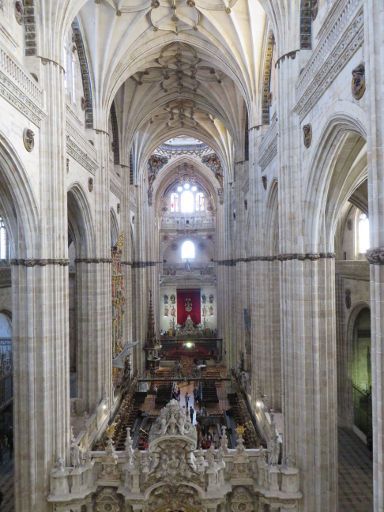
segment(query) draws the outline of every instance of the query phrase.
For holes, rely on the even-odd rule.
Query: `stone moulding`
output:
[[[97,264],[104,263],[108,263],[108,264],[112,263],[112,259],[110,258],[77,258],[76,260],[75,258],[75,263]]]
[[[298,100],[294,110],[303,119],[309,112],[364,42],[364,16],[362,7],[356,12],[357,7],[361,5],[361,1],[355,0],[345,1],[345,8],[336,16],[332,17],[327,24],[331,25],[316,48],[311,58],[304,69],[297,84],[297,90]]]
[[[95,176],[97,168],[97,163],[92,160],[86,151],[81,148],[72,137],[70,134],[67,134],[66,139],[67,151],[68,155],[78,162],[82,167]]]
[[[133,268],[139,268],[137,269],[151,267],[156,266],[156,265],[161,263],[162,262],[150,261],[135,261],[130,264],[132,267]]]
[[[81,166],[95,176],[98,165],[94,158],[95,156],[95,152],[94,148],[90,145],[73,125],[67,119],[66,128],[67,133],[66,138],[67,151],[68,155],[78,162]]]
[[[384,265],[384,247],[378,247],[380,248],[375,248],[367,251],[366,256],[368,262],[373,265]]]
[[[255,262],[259,261],[268,262],[280,261],[280,262],[296,260],[301,261],[316,261],[322,259],[335,259],[335,253],[285,253],[287,254],[282,254],[270,256],[253,256],[247,257],[228,260],[217,260],[216,263],[222,266],[234,266],[238,263],[242,263]],[[383,249],[383,265],[384,263],[384,247]]]
[[[270,163],[277,155],[277,138],[278,134],[277,125],[277,119],[274,115],[270,126],[266,132],[260,144],[259,153],[260,155],[259,160],[259,164],[262,171],[264,171]]]
[[[69,259],[12,259],[10,263],[13,266],[22,266],[29,267],[53,265],[65,266],[69,266]]]

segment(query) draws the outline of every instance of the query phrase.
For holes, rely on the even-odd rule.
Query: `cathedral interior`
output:
[[[384,269],[384,120],[384,2],[375,0],[0,0],[0,511],[9,512],[384,512]]]

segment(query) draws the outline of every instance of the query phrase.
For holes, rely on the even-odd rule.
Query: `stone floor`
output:
[[[0,490],[3,495],[3,501],[0,506],[1,512],[14,512],[14,502],[13,479],[13,463],[9,459],[7,455],[0,466]]]
[[[338,512],[369,512],[373,511],[373,494],[372,471],[372,458],[371,453],[360,439],[351,431],[343,428],[339,428],[339,503]]]

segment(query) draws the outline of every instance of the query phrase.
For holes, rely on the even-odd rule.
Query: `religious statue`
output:
[[[279,460],[280,450],[280,444],[278,440],[278,436],[275,432],[272,437],[268,442],[267,444],[268,458],[268,464],[271,465],[277,465]]]
[[[71,466],[75,468],[78,468],[80,465],[80,451],[79,447],[76,442],[73,442],[71,446],[71,452],[70,450],[71,460]]]
[[[192,311],[192,299],[190,298],[186,298],[185,301],[185,311],[189,313]]]

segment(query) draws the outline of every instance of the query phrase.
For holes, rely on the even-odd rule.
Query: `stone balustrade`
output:
[[[226,505],[237,503],[245,506],[236,510],[253,511],[255,505],[268,506],[272,509],[282,507],[286,510],[296,511],[301,498],[299,474],[298,469],[289,465],[274,464],[270,449],[245,449],[240,428],[238,435],[237,449],[228,449],[226,433],[224,428],[219,448],[206,450],[196,449],[196,430],[176,401],[172,401],[162,410],[158,419],[151,428],[149,449],[144,451],[135,450],[128,428],[125,451],[115,451],[110,437],[105,451],[82,453],[72,446],[71,459],[72,467],[66,467],[60,458],[51,473],[51,491],[47,501],[55,505],[56,512],[103,510],[115,512],[126,510],[156,511],[163,502],[175,507],[187,504],[193,510],[227,510]]]

